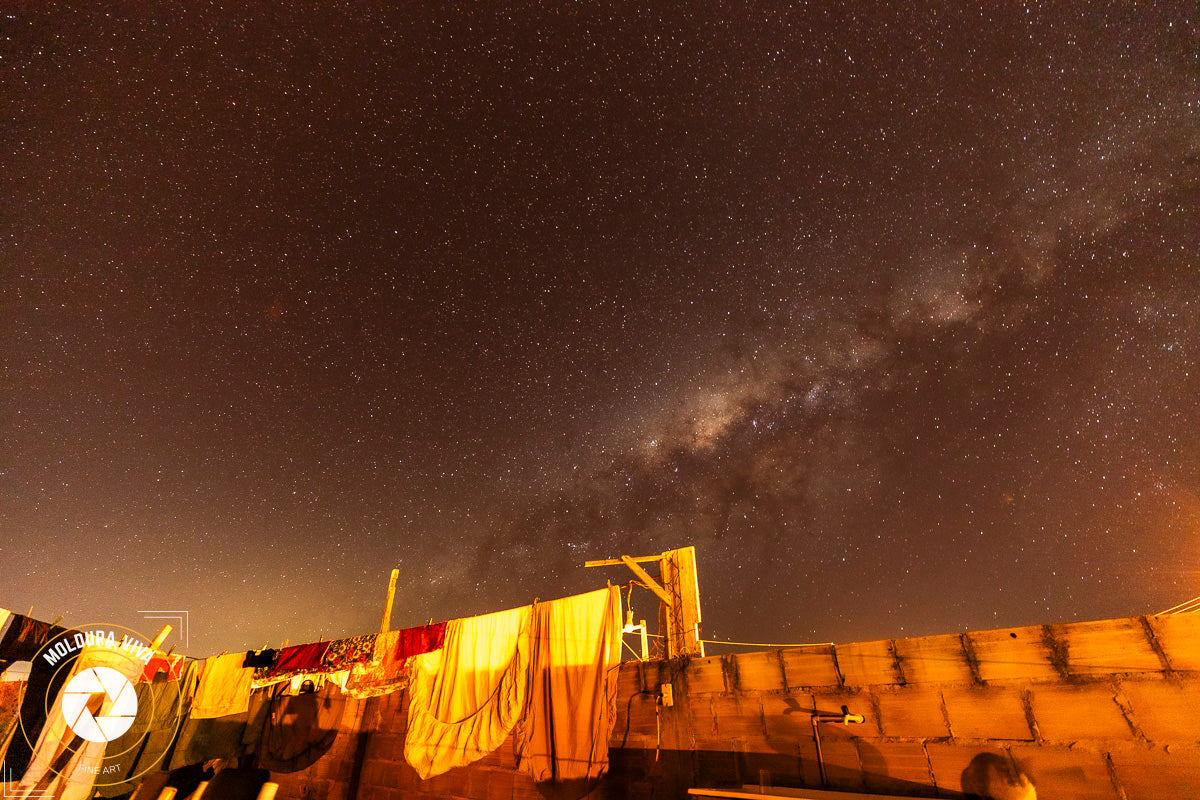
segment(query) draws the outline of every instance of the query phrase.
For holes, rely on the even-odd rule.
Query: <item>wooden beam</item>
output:
[[[584,565],[585,568],[589,567],[612,566],[624,564],[629,560],[643,563],[652,562],[656,562],[660,560],[659,556],[634,557],[622,556],[621,558],[586,561]]]
[[[622,556],[621,561],[643,581],[647,587],[659,597],[664,603],[671,604],[670,595],[641,567],[637,564],[635,559],[627,556]]]

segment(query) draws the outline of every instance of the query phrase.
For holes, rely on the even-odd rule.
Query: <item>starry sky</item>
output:
[[[1200,593],[1200,42],[1194,2],[1095,4],[356,3],[185,5],[157,10],[6,3],[0,29],[0,606],[75,625],[108,621],[154,633],[144,611],[188,611],[187,641],[168,639],[193,656],[375,631],[391,567],[400,568],[394,627],[491,611],[628,580],[624,569],[583,569],[584,560],[697,546],[705,638],[757,642],[847,641],[1155,613]],[[635,591],[634,616],[654,618],[652,596]]]

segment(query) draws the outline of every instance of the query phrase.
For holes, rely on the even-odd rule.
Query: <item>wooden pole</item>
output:
[[[150,649],[153,651],[157,651],[163,642],[172,630],[172,626],[165,624],[150,644]]]
[[[396,585],[399,573],[399,569],[392,569],[390,577],[389,584],[380,630],[381,634],[388,632],[390,628],[390,623]]]

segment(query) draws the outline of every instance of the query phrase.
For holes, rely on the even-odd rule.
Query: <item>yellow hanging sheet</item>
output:
[[[411,658],[410,703],[404,757],[423,779],[475,761],[500,747],[524,712],[528,688],[529,632],[532,606],[447,622],[444,648]]]
[[[521,767],[537,781],[560,781],[599,778],[608,768],[609,737],[613,726],[617,671],[621,653],[621,611],[619,586],[534,606],[531,671],[528,708],[517,737]]]

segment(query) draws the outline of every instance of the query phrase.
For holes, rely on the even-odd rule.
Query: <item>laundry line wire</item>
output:
[[[742,646],[767,647],[775,648],[794,647],[825,646],[832,646],[835,642],[807,643],[757,643],[739,642],[715,640],[699,640],[707,644],[720,644]],[[647,633],[647,636],[657,638],[665,638],[663,634]]]

